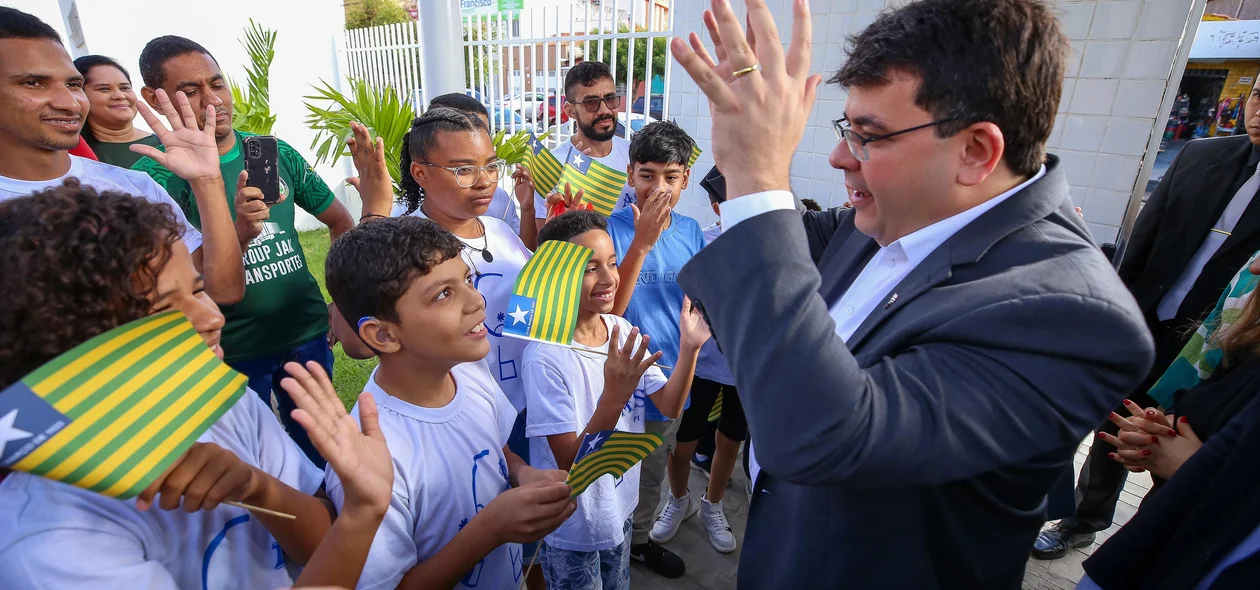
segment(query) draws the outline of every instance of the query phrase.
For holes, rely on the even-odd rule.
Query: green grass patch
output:
[[[354,404],[370,376],[372,371],[377,365],[377,359],[356,360],[345,355],[341,343],[334,346],[334,368],[333,383],[338,395],[348,409]],[[330,246],[329,231],[325,228],[318,230],[299,233],[300,242],[306,257],[308,268],[317,281],[326,301],[332,301],[325,286],[325,262]]]

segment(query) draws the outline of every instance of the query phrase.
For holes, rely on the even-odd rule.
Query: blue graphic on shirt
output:
[[[471,488],[472,486],[473,516],[479,513],[486,506],[478,499],[478,481],[477,476],[480,460],[490,458],[490,449],[483,449],[473,457]],[[485,560],[484,558],[473,567],[473,568],[461,582],[464,587],[473,588],[478,585]],[[500,458],[498,462],[499,473],[505,483],[503,489],[498,490],[495,495],[501,493],[507,489],[508,473],[507,467],[504,459]],[[466,526],[472,517],[461,520],[459,527],[460,531]],[[490,497],[487,501],[494,499]]]
[[[477,275],[474,281],[474,287],[483,296],[483,303],[486,307],[488,314],[498,312],[495,316],[497,323],[492,324],[489,318],[486,323],[486,328],[490,335],[496,338],[502,338],[504,325],[505,315],[502,310],[490,310],[488,301],[481,289],[481,282],[491,277],[503,277],[502,273],[486,273]],[[497,342],[493,342],[497,352],[496,356],[499,360],[497,369],[498,373],[498,381],[503,382],[519,378],[514,359],[509,358],[504,360],[502,356],[501,345]]]
[[[233,527],[247,523],[250,519],[250,515],[247,513],[233,518],[226,522],[224,526],[216,536],[212,538],[205,551],[203,559],[201,582],[201,586],[203,590],[208,590],[208,571],[213,555],[217,549],[225,539],[228,532]]]
[[[637,388],[634,392],[631,398],[627,402],[623,408],[623,415],[629,414],[633,423],[637,423],[642,421],[642,416],[636,410],[645,406],[647,402],[647,395],[645,389],[641,388]]]

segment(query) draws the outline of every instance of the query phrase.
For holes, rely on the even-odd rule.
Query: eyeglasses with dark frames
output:
[[[881,135],[873,136],[865,136],[855,131],[849,127],[848,117],[832,121],[833,128],[839,140],[845,141],[855,158],[863,162],[869,161],[869,154],[866,147],[870,143],[919,130],[957,121],[957,118],[951,118],[943,119]]]
[[[621,106],[622,96],[619,94],[615,96],[610,96],[591,98],[580,101],[569,101],[571,104],[582,105],[587,112],[593,113],[598,111],[601,103],[613,111],[617,110]]]

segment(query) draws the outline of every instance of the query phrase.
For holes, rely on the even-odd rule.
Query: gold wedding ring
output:
[[[759,63],[755,63],[748,67],[733,72],[733,77],[738,78],[756,71],[760,70],[760,66]]]

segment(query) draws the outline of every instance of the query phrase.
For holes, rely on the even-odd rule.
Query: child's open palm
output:
[[[307,431],[313,444],[341,479],[346,498],[342,511],[360,509],[383,513],[388,507],[392,496],[393,468],[391,457],[383,434],[379,427],[378,410],[372,394],[364,392],[359,397],[360,425],[347,413],[323,368],[317,362],[308,362],[305,367],[291,361],[284,366],[290,376],[282,380],[281,387],[290,394],[297,407],[291,415]]]
[[[619,346],[620,338],[620,325],[613,325],[610,336],[607,357],[604,365],[605,379],[605,393],[610,393],[617,396],[616,401],[623,404],[629,401],[643,375],[661,356],[661,352],[648,354],[649,337],[645,335],[639,338],[639,329],[633,327],[624,344]],[[636,350],[636,340],[638,345]]]
[[[698,309],[694,308],[689,298],[685,295],[680,315],[680,336],[682,344],[698,349],[712,336],[709,326]]]

